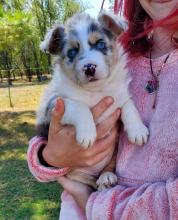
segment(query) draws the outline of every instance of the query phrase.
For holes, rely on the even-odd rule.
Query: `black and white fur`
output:
[[[49,53],[55,57],[54,72],[53,77],[44,94],[39,108],[37,114],[37,127],[41,136],[48,133],[44,131],[48,127],[50,120],[51,106],[54,106],[55,98],[59,97],[63,98],[65,105],[65,112],[61,122],[63,124],[70,124],[74,126],[76,130],[76,140],[82,147],[86,148],[92,145],[96,138],[96,128],[90,108],[99,102],[103,97],[110,96],[114,97],[114,103],[101,117],[98,122],[99,123],[113,113],[117,108],[121,108],[122,113],[121,118],[128,136],[130,142],[142,145],[147,142],[148,136],[148,130],[142,122],[138,112],[131,98],[131,95],[128,90],[128,85],[131,80],[128,75],[128,71],[126,66],[127,62],[127,55],[124,51],[122,45],[116,41],[117,36],[126,28],[127,24],[124,20],[108,13],[102,11],[97,20],[92,18],[87,14],[83,13],[75,15],[69,19],[65,26],[57,25],[47,33],[45,39],[40,46],[42,50]],[[114,183],[116,179],[111,173],[105,175],[101,175],[99,185],[108,185],[110,176]]]

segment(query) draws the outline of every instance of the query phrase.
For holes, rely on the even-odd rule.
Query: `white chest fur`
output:
[[[39,110],[37,114],[37,124],[42,124],[51,120],[47,116],[46,111],[50,99],[55,96],[58,96],[64,99],[65,105],[65,113],[61,123],[65,124],[69,124],[73,125],[76,129],[76,138],[79,144],[86,147],[94,143],[96,136],[96,127],[91,113],[90,108],[97,104],[103,97],[110,96],[114,97],[114,103],[102,116],[99,120],[99,123],[108,116],[112,114],[116,108],[122,108],[122,119],[124,126],[125,130],[127,131],[129,140],[133,143],[141,145],[147,142],[148,132],[147,128],[143,124],[141,120],[138,112],[133,102],[129,93],[128,87],[131,80],[128,75],[128,72],[126,66],[127,60],[127,56],[124,52],[121,45],[118,45],[118,61],[113,68],[109,77],[106,79],[87,84],[88,85],[80,86],[78,85],[68,78],[63,72],[58,64],[55,67],[54,72],[54,76],[45,93],[42,100]]]
[[[124,52],[121,46],[119,44],[118,49],[118,61],[112,71],[110,75],[107,79],[101,80],[98,82],[90,83],[83,86],[79,86],[72,82],[60,71],[60,66],[56,67],[55,74],[55,80],[59,82],[56,85],[56,82],[52,83],[54,87],[57,86],[55,92],[60,96],[85,104],[90,108],[97,104],[101,99],[107,96],[113,97],[114,103],[102,117],[100,121],[112,113],[117,108],[121,108],[131,97],[128,90],[129,83],[131,80],[128,75],[128,71],[126,67],[127,56]],[[61,73],[59,76],[59,71]]]

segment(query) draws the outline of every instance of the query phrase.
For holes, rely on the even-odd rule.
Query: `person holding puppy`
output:
[[[86,219],[91,220],[102,219],[100,220],[112,219],[147,220],[156,219],[165,220],[169,219],[174,220],[178,219],[178,135],[177,131],[178,123],[178,92],[178,73],[178,0],[126,0],[122,2],[125,15],[129,23],[129,29],[120,40],[128,51],[130,56],[128,66],[132,81],[130,84],[130,88],[132,96],[145,124],[149,128],[150,134],[148,143],[141,147],[130,143],[125,132],[121,129],[119,136],[118,153],[117,157],[116,172],[118,179],[118,185],[110,189],[105,190],[101,192],[94,192],[86,185],[67,179],[64,175],[71,169],[85,167],[94,165],[104,159],[115,146],[115,144],[118,139],[117,124],[119,116],[116,112],[104,121],[97,125],[97,139],[93,146],[87,149],[83,149],[76,143],[74,127],[69,126],[63,126],[58,123],[62,117],[65,110],[64,104],[62,100],[58,99],[53,113],[49,131],[48,142],[42,138],[36,137],[31,140],[28,155],[28,161],[30,169],[34,176],[41,182],[52,181],[57,180],[64,187],[65,191],[62,196],[60,220],[66,220],[75,219],[82,220]],[[106,97],[93,107],[92,112],[95,120],[101,116],[113,102],[112,98]],[[110,134],[107,133],[111,130]]]

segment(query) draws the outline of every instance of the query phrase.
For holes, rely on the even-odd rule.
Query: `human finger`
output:
[[[98,141],[97,140],[97,144],[89,149],[86,155],[87,158],[85,162],[86,164],[84,165],[88,166],[92,166],[103,160],[113,149],[115,146],[117,134],[117,130],[116,125],[111,131],[109,135],[106,136],[102,139]]]
[[[114,148],[114,144],[112,144],[116,142],[116,138],[118,137],[118,129],[117,127],[119,126],[115,125],[107,135],[101,139],[97,141],[97,145],[98,145],[96,149],[95,150],[95,154],[97,154],[104,151],[109,148],[110,149]]]
[[[58,132],[62,129],[63,125],[60,124],[60,122],[63,116],[65,109],[64,103],[62,99],[58,98],[56,101],[54,109],[52,110],[51,119],[49,130],[49,132],[53,133],[57,133]]]
[[[117,109],[114,113],[104,120],[104,121],[97,125],[97,139],[99,139],[103,137],[109,132],[111,131],[111,130],[114,126],[117,120],[119,119],[121,111],[119,110],[121,109]]]
[[[114,101],[112,97],[106,97],[104,98],[91,109],[95,123],[99,118],[107,109]]]

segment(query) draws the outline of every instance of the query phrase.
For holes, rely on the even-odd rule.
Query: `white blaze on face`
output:
[[[91,47],[89,44],[89,38],[88,27],[89,25],[87,21],[85,20],[77,23],[77,25],[75,28],[78,34],[78,36],[80,43],[80,52],[76,62],[76,68],[77,76],[76,76],[81,83],[85,83],[89,82],[89,77],[85,74],[84,67],[89,64],[94,65],[96,66],[95,73],[93,77],[95,80],[99,80],[105,78],[109,75],[109,68],[105,60],[105,56],[102,52],[95,49],[91,49]]]

